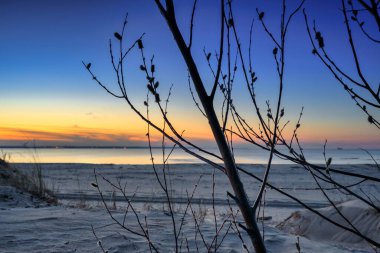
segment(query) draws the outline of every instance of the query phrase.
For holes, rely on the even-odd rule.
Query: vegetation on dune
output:
[[[5,153],[0,159],[0,183],[3,184],[12,186],[22,191],[27,192],[31,194],[36,197],[46,201],[51,204],[57,204],[57,199],[55,196],[53,191],[48,188],[45,183],[43,178],[41,165],[37,163],[32,164],[33,166],[30,172],[20,170],[12,164],[8,162],[9,157]]]

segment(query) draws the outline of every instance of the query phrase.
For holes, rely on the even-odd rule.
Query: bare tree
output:
[[[317,29],[315,20],[311,29],[305,9],[304,14],[308,35],[313,48],[312,53],[317,56],[355,103],[367,116],[368,121],[380,130],[380,122],[371,114],[371,109],[377,111],[380,109],[380,83],[371,82],[365,75],[363,71],[363,63],[360,59],[352,31],[352,23],[358,26],[361,30],[364,36],[374,43],[374,46],[378,46],[380,42],[379,38],[380,34],[379,1],[370,0],[370,1],[359,0],[355,1],[348,0],[346,6],[346,0],[341,0],[342,12],[344,19],[344,24],[348,39],[349,46],[351,50],[354,65],[356,69],[356,73],[347,73],[333,58],[327,48],[324,38],[321,31]],[[366,29],[366,25],[362,18],[368,19],[376,24],[377,29]],[[377,35],[370,35],[374,33]],[[313,40],[313,34],[315,41]]]
[[[219,48],[214,55],[203,50],[213,78],[211,85],[207,85],[200,75],[199,68],[192,54],[193,26],[197,3],[195,0],[191,11],[189,41],[186,42],[177,24],[175,8],[172,0],[161,1],[155,0],[156,5],[166,22],[180,51],[188,70],[190,92],[196,106],[208,121],[220,154],[215,154],[193,143],[174,127],[167,113],[167,99],[163,102],[160,90],[160,84],[155,75],[156,69],[153,56],[148,62],[145,54],[142,34],[128,49],[124,49],[125,39],[124,35],[127,23],[126,19],[120,33],[114,33],[118,46],[118,53],[114,54],[114,47],[111,39],[109,44],[111,61],[117,80],[119,93],[113,92],[97,78],[91,68],[91,63],[83,64],[96,82],[114,97],[125,100],[129,106],[148,126],[148,139],[150,148],[150,128],[162,134],[163,168],[163,178],[159,177],[152,158],[152,164],[161,188],[165,194],[172,220],[174,236],[176,240],[176,252],[179,252],[178,231],[182,225],[177,226],[171,204],[171,198],[165,173],[167,161],[171,153],[165,154],[166,140],[184,151],[217,169],[228,177],[233,193],[228,192],[228,196],[236,202],[245,224],[236,222],[235,213],[233,217],[232,230],[242,228],[248,235],[256,252],[267,252],[258,224],[257,216],[266,188],[273,189],[335,225],[356,234],[374,246],[379,247],[380,243],[373,240],[358,230],[339,210],[329,195],[329,189],[338,190],[360,200],[380,212],[369,196],[363,196],[351,189],[353,185],[344,185],[335,179],[332,174],[358,179],[356,185],[366,181],[380,182],[379,178],[330,167],[332,159],[326,157],[326,165],[322,166],[309,163],[303,151],[297,134],[303,113],[303,108],[290,138],[286,138],[283,133],[290,122],[284,120],[285,110],[282,104],[286,58],[286,40],[289,27],[293,18],[302,8],[304,1],[300,1],[289,13],[285,0],[282,1],[279,34],[274,34],[265,22],[265,12],[256,9],[259,22],[273,44],[273,57],[279,82],[277,99],[274,109],[268,100],[266,103],[266,114],[264,115],[256,98],[255,87],[258,78],[255,72],[251,55],[252,31],[251,26],[248,56],[244,53],[237,30],[231,1],[220,0]],[[268,182],[272,161],[274,156],[299,164],[314,179],[316,187],[349,225],[343,225],[325,216],[299,199],[295,195]],[[131,101],[127,89],[124,66],[126,58],[135,46],[139,49],[142,62],[140,69],[147,79],[148,94],[144,104],[147,108],[146,115]],[[269,152],[268,162],[262,178],[240,167],[236,163],[233,151],[233,137],[237,137],[253,145]],[[247,89],[259,127],[255,127],[240,114],[232,98],[236,72],[239,68],[243,76],[243,81]],[[240,177],[241,173],[262,183],[252,203],[246,192]],[[149,109],[152,103],[156,105],[164,122],[163,127],[149,118]],[[151,250],[158,251],[154,246],[147,231],[147,225],[140,223],[141,230],[146,232],[140,235],[148,239]],[[211,243],[216,251],[218,243],[219,228],[215,220],[215,238]],[[218,92],[223,98],[222,108],[216,108],[215,97]],[[188,207],[193,214],[189,196]],[[122,193],[124,189],[119,185],[115,185]],[[221,111],[221,117],[217,116],[217,110]],[[197,97],[193,93],[192,86],[194,86]],[[287,152],[282,151],[277,147],[283,147]],[[214,162],[210,157],[223,163]],[[195,231],[200,231],[198,224]],[[149,102],[151,97],[155,102]]]

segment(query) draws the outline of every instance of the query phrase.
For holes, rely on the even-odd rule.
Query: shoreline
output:
[[[80,163],[103,164],[142,164],[146,165],[150,164],[151,158],[148,149],[142,148],[129,148],[125,149],[107,148],[65,148],[61,149],[49,148],[44,149],[12,148],[10,149],[0,149],[3,155],[7,155],[11,162],[24,163],[36,162],[47,163]],[[374,163],[374,158],[380,165],[380,149],[375,149],[370,151],[372,156],[360,149],[346,149],[342,150],[334,149],[329,149],[325,151],[327,157],[332,157],[332,164],[337,164],[341,165],[350,164],[370,164]],[[234,151],[236,160],[238,164],[267,164],[268,152],[262,149],[236,148]],[[180,149],[176,149],[171,155],[169,161],[172,164],[190,164],[202,162]],[[318,149],[305,149],[304,154],[308,162],[312,164],[325,164],[325,160],[323,156],[323,151]],[[155,161],[162,164],[162,150],[157,148],[152,150]],[[292,164],[292,162],[281,159],[275,156],[272,164]],[[205,155],[205,157],[216,163],[220,163],[222,161],[214,157]],[[211,153],[219,154],[217,149],[209,149]],[[285,150],[285,154],[289,154]]]
[[[9,162],[9,164],[18,165],[31,165],[35,164],[42,165],[77,165],[92,166],[90,165],[97,166],[133,166],[152,166],[152,163],[102,163],[80,162],[37,162],[27,161],[25,162]],[[377,165],[369,162],[370,163],[339,163],[332,164],[328,167],[334,168],[339,167],[360,167],[364,166],[377,168]],[[168,166],[187,166],[189,165],[200,166],[206,165],[211,167],[212,166],[204,162],[178,162],[170,163],[169,161]],[[276,163],[272,164],[272,167],[284,166],[295,167],[299,167],[303,166],[298,164],[291,162],[293,163]],[[237,165],[250,166],[262,166],[260,167],[266,166],[266,163],[254,163],[244,162],[242,163],[236,163]],[[312,163],[313,165],[320,166],[327,166],[322,163]],[[163,163],[156,163],[155,161],[155,165],[163,166]],[[223,165],[223,163],[215,163],[219,165]]]

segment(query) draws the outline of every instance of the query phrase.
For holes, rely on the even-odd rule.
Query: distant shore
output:
[[[10,158],[10,162],[17,162],[30,163],[34,162],[43,163],[81,163],[104,164],[151,164],[151,159],[150,152],[148,147],[135,147],[129,146],[125,147],[119,146],[109,146],[105,147],[95,146],[91,147],[79,146],[74,147],[70,146],[55,147],[49,146],[35,148],[17,147],[13,146],[0,148],[0,154],[6,155]],[[375,149],[366,151],[359,149],[326,149],[326,156],[332,158],[332,165],[359,164],[374,164],[375,161],[380,164],[380,149]],[[236,147],[234,151],[236,162],[240,164],[266,164],[268,157],[268,151],[256,148],[242,148]],[[202,163],[202,162],[179,148],[176,148],[168,160],[170,164],[181,164],[185,163],[189,164]],[[311,148],[302,150],[307,161],[313,164],[326,164],[322,149]],[[153,146],[152,151],[155,163],[162,164],[162,148]],[[203,154],[207,158],[214,162],[219,163],[223,162],[217,156],[219,154],[217,148],[211,148],[207,150],[216,156],[210,156]],[[275,156],[273,162],[275,164],[291,164],[289,160],[284,160]],[[287,150],[283,150],[284,154],[290,155]],[[199,151],[191,149],[195,152]]]

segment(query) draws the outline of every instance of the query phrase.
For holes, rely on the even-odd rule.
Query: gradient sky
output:
[[[80,61],[92,62],[92,71],[112,89],[117,90],[108,52],[108,40],[113,37],[113,33],[120,30],[125,13],[129,13],[127,32],[128,43],[132,42],[145,31],[144,43],[148,57],[154,53],[162,94],[166,94],[171,84],[174,84],[172,98],[169,107],[169,116],[179,131],[185,130],[185,135],[203,143],[210,142],[211,137],[207,122],[194,107],[187,86],[187,75],[186,68],[166,24],[153,1],[117,0],[108,1],[100,0],[55,0],[0,0],[0,145],[21,145],[28,141],[35,140],[41,145],[144,145],[147,126],[129,108],[126,103],[113,98],[93,82]],[[311,54],[311,46],[308,40],[302,12],[294,18],[288,34],[284,97],[283,103],[287,118],[295,125],[301,107],[305,106],[300,137],[303,143],[321,145],[326,138],[332,146],[371,147],[380,147],[380,131],[368,123],[365,116],[353,103],[318,59]],[[311,19],[315,19],[325,38],[326,48],[340,65],[350,74],[354,71],[353,60],[349,50],[341,12],[339,11],[340,1],[308,0],[305,5]],[[212,78],[203,55],[203,50],[214,52],[218,47],[219,1],[199,1],[195,19],[193,53],[209,90]],[[259,77],[256,90],[260,107],[264,108],[266,99],[276,102],[278,83],[272,53],[273,45],[257,20],[254,24],[253,53],[254,69]],[[256,17],[256,6],[265,12],[265,20],[274,33],[278,32],[279,24],[280,1],[234,0],[234,10],[243,49],[247,51],[248,37],[251,20]],[[126,71],[129,94],[140,109],[144,109],[143,102],[146,96],[145,77],[137,68],[142,62],[136,49],[128,59]],[[375,83],[379,83],[378,49],[354,28],[354,34],[366,76]],[[244,85],[238,75],[233,97],[238,108],[249,119],[254,119],[254,114]],[[192,1],[176,1],[177,18],[187,40]],[[291,0],[289,9],[298,1]],[[373,112],[374,116],[380,116],[379,112]]]

